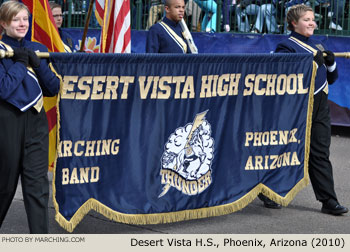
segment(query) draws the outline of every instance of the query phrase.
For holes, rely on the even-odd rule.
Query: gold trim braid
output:
[[[187,54],[187,46],[186,42],[171,29],[167,24],[162,21],[161,20],[160,24],[167,32],[171,33],[171,34],[173,38],[177,43],[177,44],[181,45],[181,47],[185,54],[186,52]]]

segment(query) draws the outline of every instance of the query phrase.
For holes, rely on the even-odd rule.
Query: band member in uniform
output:
[[[48,233],[48,210],[49,188],[47,173],[48,169],[48,123],[43,106],[43,96],[55,96],[60,90],[60,80],[50,67],[47,60],[38,58],[34,51],[48,52],[45,46],[39,43],[27,41],[24,38],[29,28],[29,11],[25,5],[17,1],[7,1],[0,6],[0,24],[3,29],[3,34],[0,43],[0,49],[14,54],[13,58],[1,58],[0,63],[0,164],[0,229],[15,194],[19,178],[21,176],[21,184],[30,233]]]
[[[150,28],[147,35],[146,46],[146,52],[149,53],[197,53],[192,48],[196,49],[192,40],[190,39],[186,39],[183,35],[184,29],[180,26],[185,12],[185,5],[184,0],[165,0],[165,8],[166,16],[162,20],[162,21],[155,24]]]
[[[309,164],[309,174],[312,186],[317,200],[322,203],[321,211],[327,214],[340,215],[348,212],[347,208],[339,204],[334,188],[334,184],[332,166],[329,157],[329,152],[331,136],[331,127],[328,103],[328,84],[333,84],[338,77],[338,73],[334,53],[326,49],[325,45],[318,41],[312,38],[316,24],[313,9],[308,6],[300,4],[291,7],[287,14],[287,18],[288,28],[291,32],[290,36],[285,40],[278,44],[275,52],[280,53],[313,53],[314,59],[318,66],[315,80],[314,99],[312,119]],[[274,202],[268,201],[267,207],[272,206]]]
[[[63,16],[62,9],[61,5],[58,4],[54,2],[49,2],[50,8],[52,12],[55,23],[57,27],[62,41],[64,46],[65,52],[73,52],[73,41],[72,39],[67,32],[63,31],[61,28],[63,21]]]

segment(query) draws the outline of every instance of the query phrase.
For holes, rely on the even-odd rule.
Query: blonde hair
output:
[[[294,27],[292,23],[293,22],[297,23],[300,18],[308,11],[314,12],[313,11],[313,9],[309,6],[303,4],[299,4],[291,7],[287,13],[286,19],[287,21],[287,29],[291,31],[294,31]]]
[[[17,1],[11,0],[12,1],[7,1],[3,3],[0,7],[0,22],[4,22],[7,24],[8,24],[12,21],[13,17],[17,15],[20,11],[25,10],[27,11],[29,17],[30,13],[30,12],[26,5]]]

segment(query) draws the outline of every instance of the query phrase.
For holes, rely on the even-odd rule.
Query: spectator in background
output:
[[[186,2],[185,11],[186,15],[188,18],[191,17],[191,27],[189,27],[191,31],[200,31],[196,28],[198,27],[201,11],[201,9],[194,0],[188,0],[187,4]]]
[[[148,29],[154,24],[162,18],[164,14],[164,0],[150,0],[151,4],[151,6],[149,12],[148,20],[147,25],[147,29]]]
[[[73,41],[69,34],[62,30],[61,28],[63,20],[62,8],[61,5],[58,4],[54,2],[49,2],[50,8],[52,12],[55,23],[57,27],[66,52],[73,52]]]
[[[278,4],[278,0],[260,0],[260,13],[261,17],[258,16],[257,19],[258,20],[260,19],[259,23],[255,23],[255,28],[257,32],[262,33],[263,31],[264,19],[268,33],[275,33],[273,34],[279,33],[279,30],[278,25],[276,19],[276,4]]]
[[[194,0],[202,10],[205,13],[201,24],[201,31],[204,32],[214,32],[216,31],[217,17],[217,5],[215,1],[213,0]]]
[[[329,29],[337,30],[342,31],[343,29],[341,25],[343,18],[344,13],[345,1],[343,0],[330,0],[330,6],[329,4],[328,11],[328,17],[332,18],[331,19],[329,26]]]
[[[253,1],[247,0],[237,0],[236,9],[236,14],[238,29],[241,32],[249,32],[251,29],[251,25],[248,16],[254,15],[258,15],[260,11],[260,6],[253,3]],[[259,22],[260,18],[256,18],[256,22]]]
[[[240,0],[239,5],[236,9],[237,22],[239,31],[244,32],[263,33],[264,24],[264,20],[265,20],[268,33],[279,33],[278,25],[276,19],[276,9],[274,4],[275,0]],[[256,19],[254,24],[252,28],[250,28],[250,24],[249,19],[246,15],[256,15]]]
[[[230,21],[231,14],[231,10],[233,10],[236,3],[236,0],[223,0],[223,6],[222,10],[223,14],[223,19],[222,23],[223,27],[222,27],[224,31],[229,32],[231,28],[231,19]]]

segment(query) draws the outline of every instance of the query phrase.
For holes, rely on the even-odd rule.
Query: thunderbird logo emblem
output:
[[[214,140],[211,136],[211,125],[205,120],[206,110],[203,113],[197,114],[193,123],[188,123],[186,126],[178,128],[170,136],[164,147],[165,150],[162,156],[161,163],[161,169],[160,173],[161,177],[161,183],[165,185],[162,192],[158,197],[163,197],[172,186],[186,195],[195,195],[200,193],[206,189],[211,183],[211,166],[214,155]]]

